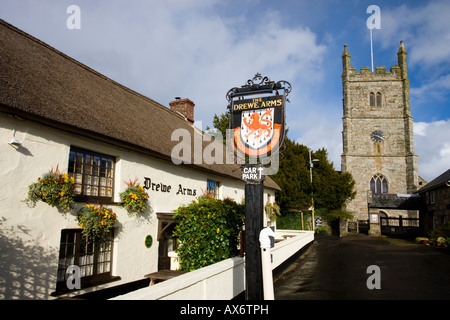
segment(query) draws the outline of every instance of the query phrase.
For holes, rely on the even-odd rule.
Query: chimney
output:
[[[170,102],[169,101],[170,109],[181,114],[185,117],[186,117],[188,121],[192,126],[194,122],[194,108],[195,104],[190,100],[186,98],[182,99],[178,97],[176,97],[174,101]]]

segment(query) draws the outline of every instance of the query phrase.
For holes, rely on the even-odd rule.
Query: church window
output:
[[[382,105],[382,97],[380,92],[377,92],[376,97],[376,105],[377,107],[381,107]]]
[[[369,97],[369,101],[370,107],[376,107],[374,106],[381,107],[382,105],[382,94],[379,92],[378,92],[375,94],[374,92],[370,92]]]
[[[376,106],[375,105],[375,94],[372,92],[370,92],[369,99],[371,108],[372,107]]]
[[[379,174],[377,174],[371,178],[370,184],[370,188],[372,193],[388,193],[388,183],[387,179],[383,176]]]

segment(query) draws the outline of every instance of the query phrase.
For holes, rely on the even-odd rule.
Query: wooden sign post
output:
[[[246,300],[263,300],[263,286],[261,252],[259,240],[260,232],[263,228],[264,201],[264,164],[268,163],[267,159],[278,155],[278,151],[284,140],[285,113],[284,108],[286,97],[291,90],[290,84],[285,81],[273,82],[257,73],[252,80],[248,80],[246,85],[230,89],[227,94],[230,112],[230,127],[233,131],[232,138],[232,145],[235,153],[243,163],[241,177],[245,184],[245,259],[246,281]],[[244,96],[252,96],[245,100]],[[284,94],[280,95],[281,90]]]
[[[263,192],[264,190],[263,181],[259,182],[261,183],[255,184],[246,183],[245,188],[245,221],[246,241],[245,256],[246,262],[245,266],[246,272],[246,300],[263,300],[263,290],[262,271],[261,254],[259,242],[259,234],[263,227]]]

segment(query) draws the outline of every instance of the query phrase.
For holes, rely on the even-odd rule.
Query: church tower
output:
[[[368,196],[372,193],[383,193],[406,194],[412,193],[417,190],[418,182],[418,161],[417,156],[414,152],[413,131],[413,120],[410,109],[409,81],[407,75],[406,51],[402,40],[398,52],[398,65],[391,67],[388,72],[385,67],[376,67],[375,71],[371,72],[370,67],[362,67],[359,73],[350,64],[351,57],[345,44],[342,57],[343,69],[342,77],[343,89],[343,152],[341,158],[341,166],[342,172],[351,172],[356,183],[355,188],[357,192],[356,198],[347,205],[346,209],[353,212],[355,220],[370,220],[371,226],[379,222],[379,215],[395,217],[400,214],[404,215],[408,212],[402,211],[388,210],[368,211]]]

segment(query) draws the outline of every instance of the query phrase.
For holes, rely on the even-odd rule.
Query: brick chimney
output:
[[[190,100],[186,98],[182,99],[178,97],[176,97],[174,101],[170,102],[169,101],[170,109],[172,110],[180,113],[187,118],[188,122],[192,125],[194,122],[194,108],[195,104]]]

